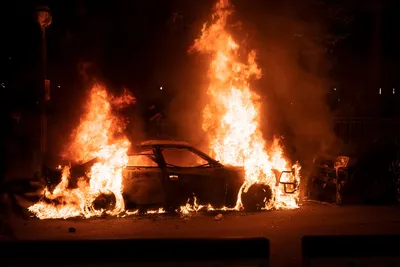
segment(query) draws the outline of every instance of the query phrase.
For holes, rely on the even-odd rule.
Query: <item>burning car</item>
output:
[[[211,205],[214,209],[229,208],[233,209],[237,204],[238,195],[245,180],[244,168],[224,165],[186,142],[166,140],[152,140],[139,143],[128,156],[128,163],[123,172],[123,195],[126,208],[137,209],[144,214],[147,210],[162,208],[168,212],[176,211],[190,199],[205,207]],[[272,192],[270,186],[263,184],[254,184],[246,192],[241,193],[241,202],[245,210],[253,211],[262,209],[267,201],[272,198]],[[79,181],[98,160],[94,159],[84,164],[72,167],[70,177],[70,187],[76,187]],[[95,199],[94,207],[98,209],[113,209],[115,204],[115,197],[111,194],[103,194]],[[285,193],[290,194],[297,190],[297,185],[293,182],[286,181],[283,177],[293,171],[285,171],[280,173],[276,170],[277,185],[282,184],[285,188]],[[47,178],[50,188],[60,182],[61,176],[61,169],[47,169]]]
[[[125,212],[127,207],[133,206],[143,211],[155,206],[160,206],[170,211],[176,209],[194,195],[198,203],[210,204],[216,208],[225,207],[235,209],[297,209],[301,166],[297,162],[293,164],[285,155],[278,138],[266,141],[261,130],[260,107],[260,96],[250,88],[251,80],[262,78],[262,72],[256,61],[256,51],[250,51],[245,58],[240,54],[240,45],[226,29],[227,18],[231,13],[229,2],[220,0],[215,6],[211,24],[204,28],[188,51],[210,55],[209,84],[207,89],[208,101],[203,110],[201,130],[206,134],[207,146],[214,159],[186,143],[172,141],[148,141],[137,146],[133,154],[129,153],[132,138],[128,138],[125,129],[129,120],[124,119],[117,113],[131,103],[133,98],[128,92],[118,97],[109,93],[103,85],[94,84],[91,89],[84,113],[81,117],[79,125],[73,132],[63,154],[65,158],[84,164],[56,171],[54,175],[59,182],[55,187],[48,186],[44,193],[46,198],[27,208],[40,219],[101,216],[106,209],[108,214],[117,216]]]

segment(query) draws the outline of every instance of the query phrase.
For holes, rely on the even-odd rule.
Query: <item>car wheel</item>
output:
[[[258,211],[265,207],[265,203],[269,201],[272,197],[272,193],[271,189],[268,185],[260,184],[255,184],[250,187],[247,192],[243,192],[241,196],[241,198],[244,210],[247,211],[253,212],[254,211]]]
[[[93,206],[95,210],[113,210],[115,207],[116,203],[116,199],[114,194],[112,193],[103,193],[96,197],[96,198],[93,203]]]

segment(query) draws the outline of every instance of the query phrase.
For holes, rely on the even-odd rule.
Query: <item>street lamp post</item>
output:
[[[42,178],[42,167],[46,152],[47,138],[47,124],[46,107],[46,103],[50,98],[50,82],[51,81],[47,80],[46,73],[46,30],[52,22],[52,15],[50,9],[46,6],[39,6],[36,11],[36,15],[37,21],[41,28],[42,34],[41,42],[42,40],[41,51],[42,58],[41,61],[42,65],[41,72],[41,91],[40,106],[41,110],[40,129],[40,152],[37,169],[40,178]]]

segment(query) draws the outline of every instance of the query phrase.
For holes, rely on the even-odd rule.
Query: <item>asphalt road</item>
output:
[[[220,221],[213,220],[216,213],[200,213],[185,217],[174,217],[163,215],[132,216],[123,218],[102,218],[86,220],[79,219],[61,220],[43,220],[33,219],[26,221],[17,221],[13,222],[17,237],[21,239],[80,239],[103,238],[166,238],[209,237],[267,237],[271,243],[271,262],[273,266],[297,266],[301,259],[301,237],[305,235],[348,234],[400,234],[400,207],[376,206],[344,206],[340,207],[333,205],[307,202],[302,204],[301,209],[263,212],[250,214],[237,212],[226,212]],[[69,233],[69,227],[74,227],[77,232]]]

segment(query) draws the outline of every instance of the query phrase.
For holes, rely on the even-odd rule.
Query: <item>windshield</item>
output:
[[[167,166],[178,167],[199,167],[210,166],[210,163],[199,155],[185,148],[165,148],[160,150],[167,165]]]
[[[154,154],[152,150],[148,150],[150,151],[143,151],[139,153],[132,155],[128,156],[128,160],[127,167],[157,167],[158,165],[155,158]]]

